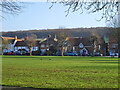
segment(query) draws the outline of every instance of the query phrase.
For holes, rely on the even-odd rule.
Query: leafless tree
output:
[[[95,35],[91,35],[90,37],[90,41],[92,44],[92,56],[94,56],[94,52],[95,48],[94,48],[97,41],[97,37]]]
[[[26,41],[26,45],[28,46],[30,54],[31,57],[32,54],[32,48],[36,46],[36,42],[37,36],[34,34],[30,34],[32,35],[27,36]]]
[[[10,45],[9,47],[10,41],[7,39],[2,39],[1,37],[0,41],[1,45],[0,49],[2,49],[2,54],[3,56],[3,51],[6,50],[10,49]]]
[[[101,12],[101,15],[99,20],[97,21],[101,21],[102,19],[106,19],[104,20],[109,21],[113,19],[116,15],[120,15],[120,4],[119,0],[100,0],[102,1],[98,0],[93,0],[90,2],[88,2],[84,0],[62,0],[59,2],[59,0],[54,0],[56,1],[53,1],[51,6],[50,8],[56,3],[58,2],[61,3],[65,6],[69,7],[68,8],[66,11],[67,15],[66,13],[66,17],[70,12],[73,12],[80,11],[80,13],[83,13],[84,10],[87,10],[89,14],[90,13]],[[118,28],[117,26],[117,32],[120,32],[120,25],[118,26],[117,24]],[[118,45],[119,49],[120,51],[120,45]],[[119,19],[120,19],[119,17],[117,18],[120,23]],[[118,39],[118,43],[120,42],[120,39],[119,41]],[[120,37],[117,38],[119,39]],[[119,56],[120,58],[120,53]],[[120,35],[118,35],[119,37]],[[115,23],[114,24],[115,26]]]
[[[23,3],[18,1],[19,0],[0,0],[0,13],[1,11],[0,16],[3,17],[2,14],[2,13],[9,14],[17,14],[21,12],[22,6]]]
[[[113,32],[110,33],[114,36],[114,40],[116,38],[118,46],[118,50],[119,56],[118,56],[120,59],[120,27],[119,29],[120,25],[120,21],[119,21],[118,17],[115,17],[110,21],[109,26],[113,27]]]
[[[102,1],[98,0],[92,0],[88,2],[86,1],[88,0],[53,0],[52,4],[50,8],[56,3],[58,3],[58,2],[64,5],[65,6],[69,7],[68,8],[65,12],[67,13],[66,16],[71,12],[73,12],[80,11],[78,12],[83,13],[85,9],[86,11],[87,9],[88,13],[93,13],[102,11],[101,12],[101,16],[99,20],[97,21],[103,20],[101,19],[106,19],[106,21],[108,21],[112,19],[113,19],[114,16],[118,14],[119,10],[119,1],[117,0],[100,0]]]
[[[90,41],[92,44],[92,56],[94,56],[94,50],[97,50],[98,46],[99,45],[103,43],[101,37],[97,31],[98,30],[93,30],[95,31],[90,31],[91,33],[90,37]]]
[[[71,36],[71,34],[67,32],[63,32],[65,31],[62,32],[58,34],[60,35],[56,35],[59,37],[57,37],[58,41],[58,44],[61,51],[62,57],[63,55],[63,46],[64,48],[67,44],[66,41],[66,37]]]

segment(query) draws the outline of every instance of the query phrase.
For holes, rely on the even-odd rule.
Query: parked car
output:
[[[60,52],[56,52],[56,56],[62,56],[62,53]]]
[[[63,53],[64,56],[78,56],[78,53],[74,52],[70,53]],[[56,52],[56,56],[62,56],[62,53],[60,52]]]
[[[120,54],[116,53],[116,57],[117,56]]]
[[[110,56],[115,56],[115,53],[110,53]]]
[[[19,51],[17,51],[12,54],[16,55],[21,55]]]
[[[78,53],[77,53],[71,52],[73,53],[67,53],[67,56],[78,56]]]
[[[8,52],[4,52],[3,55],[8,55]]]
[[[96,56],[101,56],[101,54],[97,52],[93,55]]]
[[[13,55],[13,52],[8,52],[8,55]]]
[[[83,55],[79,54],[77,55],[82,56],[93,56],[90,54],[81,54]]]

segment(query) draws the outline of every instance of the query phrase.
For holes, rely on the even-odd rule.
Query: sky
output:
[[[61,4],[55,4],[50,10],[49,8],[51,5],[51,3],[45,2],[32,2],[24,4],[24,9],[23,7],[21,13],[19,13],[19,15],[3,14],[4,18],[2,20],[2,31],[6,32],[7,31],[20,31],[31,30],[48,29],[65,28],[79,28],[83,27],[87,28],[92,27],[106,27],[105,20],[100,21],[96,21],[101,18],[101,12],[87,14],[89,13],[86,11],[84,11],[81,15],[79,11],[75,12],[70,12],[68,16],[66,18],[66,14],[68,13],[64,12],[67,10],[67,7],[66,7]]]

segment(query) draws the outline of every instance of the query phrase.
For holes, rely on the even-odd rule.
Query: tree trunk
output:
[[[94,57],[94,45],[92,45],[92,57]]]
[[[62,56],[64,56],[63,53],[63,46],[62,49]]]
[[[32,52],[30,47],[30,56],[32,56]]]
[[[117,31],[117,35],[118,47],[118,58],[120,58],[120,28],[118,28]]]
[[[118,45],[118,58],[120,58],[120,42]]]
[[[118,58],[120,58],[120,40],[118,36]]]
[[[94,50],[93,48],[92,57],[94,57]]]
[[[32,56],[31,51],[30,52],[30,56]]]
[[[3,54],[3,48],[2,50],[2,56]]]

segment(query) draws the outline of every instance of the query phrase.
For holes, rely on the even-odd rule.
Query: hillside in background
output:
[[[19,37],[17,38],[23,38],[27,36],[28,35],[32,34],[36,34],[37,36],[37,38],[46,38],[48,35],[49,34],[52,36],[56,35],[54,34],[58,35],[62,32],[63,34],[63,32],[70,35],[70,36],[77,37],[88,37],[92,34],[94,33],[94,34],[98,33],[101,37],[107,36],[111,33],[112,29],[113,28],[103,27],[97,27],[95,28],[78,28],[64,29],[54,29],[40,30],[35,30],[21,31],[16,31],[6,32],[2,32],[2,36],[9,37],[14,37],[15,35]]]

